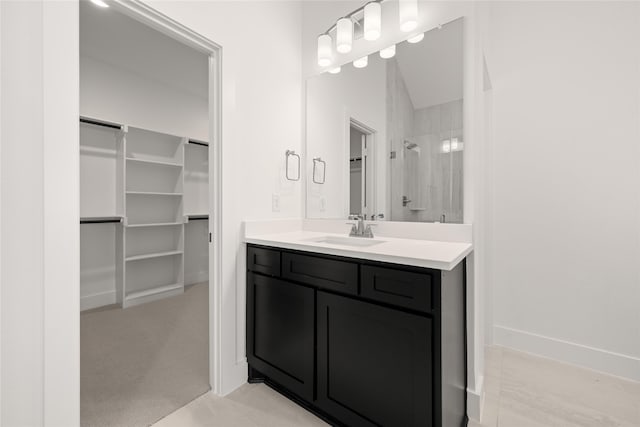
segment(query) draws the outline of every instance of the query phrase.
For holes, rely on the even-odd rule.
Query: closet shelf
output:
[[[182,164],[162,161],[154,160],[143,159],[137,158],[127,157],[126,160],[130,162],[155,165],[162,166],[171,167],[182,168],[183,166]]]
[[[209,219],[209,215],[207,214],[189,214],[184,216],[187,218],[187,223],[191,221],[202,220],[207,220]]]
[[[103,217],[81,217],[80,220],[80,224],[106,223],[121,223],[124,217],[120,216],[105,216]]]
[[[177,283],[175,284],[167,285],[165,286],[155,287],[151,289],[135,292],[133,292],[125,296],[125,301],[128,302],[138,299],[149,297],[163,293],[174,291],[182,291],[184,287],[182,283]]]
[[[151,223],[135,224],[131,224],[127,225],[128,228],[149,227],[173,226],[178,226],[184,224],[181,222],[170,222],[168,223]]]
[[[124,260],[128,262],[155,258],[162,257],[178,255],[182,255],[184,251],[177,250],[171,251],[152,253],[140,255],[126,257]]]
[[[209,143],[205,141],[201,141],[193,139],[189,139],[187,140],[188,144],[189,144],[206,147],[208,148],[209,147]]]
[[[127,196],[128,195],[136,195],[157,196],[183,196],[183,193],[160,192],[136,191],[126,191]]]

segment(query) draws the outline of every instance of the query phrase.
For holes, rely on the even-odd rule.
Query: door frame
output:
[[[113,0],[109,3],[118,11],[141,23],[150,27],[208,56],[209,91],[208,95],[209,135],[209,231],[210,235],[209,244],[209,382],[213,392],[218,395],[222,394],[222,356],[223,352],[221,307],[222,271],[222,223],[221,212],[223,187],[222,182],[222,101],[221,97],[222,79],[222,47],[143,3],[139,0]]]
[[[366,160],[364,150],[364,142],[362,155],[363,159],[362,164],[362,197],[361,201],[363,214],[369,213],[371,215],[375,214],[377,210],[376,171],[376,139],[377,131],[363,123],[363,122],[347,112],[346,117],[346,126],[344,144],[344,148],[346,163],[346,179],[346,183],[350,183],[350,166],[349,162],[350,154],[350,132],[352,127],[356,129],[364,135],[366,140]],[[346,213],[345,218],[350,214],[350,195],[348,191],[344,201],[345,205],[344,209]],[[365,210],[365,200],[367,200],[366,213]],[[365,184],[365,180],[368,184],[368,190]],[[344,188],[350,188],[347,184]]]

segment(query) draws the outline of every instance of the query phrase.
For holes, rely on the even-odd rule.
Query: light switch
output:
[[[272,211],[275,212],[280,212],[280,198],[279,194],[272,194]]]
[[[325,197],[321,197],[320,200],[320,211],[322,212],[326,211],[326,199]]]

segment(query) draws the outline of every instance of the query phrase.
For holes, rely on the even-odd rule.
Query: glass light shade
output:
[[[360,58],[353,61],[353,64],[355,68],[365,68],[368,64],[368,56],[367,56]]]
[[[327,34],[323,34],[318,37],[318,45],[317,49],[318,59],[318,66],[325,67],[331,64],[332,60],[332,41],[331,37]]]
[[[450,140],[444,140],[442,143],[442,152],[445,153],[449,153],[451,150],[451,144]]]
[[[394,57],[396,52],[396,46],[395,44],[383,49],[379,52],[381,58],[386,59],[388,59]]]
[[[380,37],[381,33],[381,4],[376,2],[371,2],[366,5],[364,9],[364,39],[371,41],[376,40]]]
[[[353,23],[350,18],[342,18],[337,21],[336,28],[336,50],[340,53],[346,53],[350,52],[352,48],[353,36]]]
[[[424,38],[424,33],[420,33],[420,34],[414,36],[407,39],[407,42],[412,43],[417,43],[423,40]]]
[[[100,7],[104,8],[108,8],[110,6],[102,0],[91,0],[92,3]]]
[[[402,32],[407,32],[411,31],[415,29],[417,25],[418,11],[418,7],[417,0],[399,0],[399,16],[400,28]]]
[[[341,69],[341,66],[340,68],[339,66],[329,70],[328,72],[332,74],[336,74],[340,73]]]

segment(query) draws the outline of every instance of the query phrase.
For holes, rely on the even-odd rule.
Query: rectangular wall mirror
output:
[[[308,218],[345,218],[351,214],[364,215],[366,219],[382,219],[396,221],[461,223],[463,219],[463,17],[427,32],[422,40],[415,42],[404,41],[396,45],[394,57],[383,59],[377,51],[369,55],[367,67],[355,68],[353,64],[345,64],[337,74],[326,73],[310,78],[307,82],[306,100],[307,183],[306,213]],[[327,174],[323,184],[317,184],[311,175],[313,168],[311,159],[320,157],[326,162]]]

